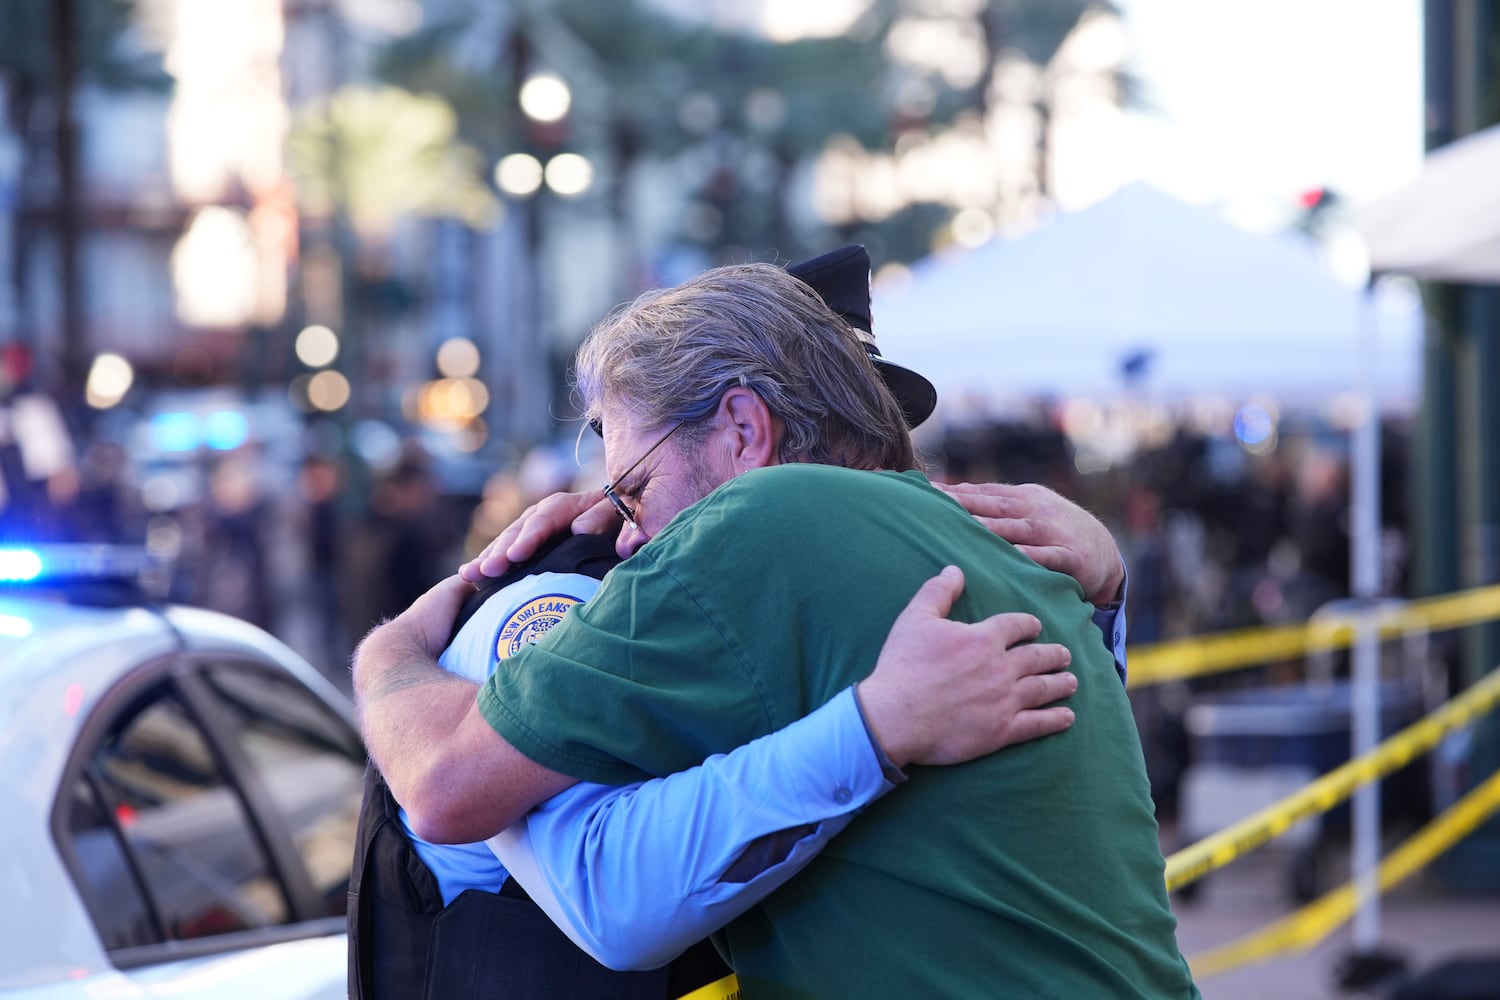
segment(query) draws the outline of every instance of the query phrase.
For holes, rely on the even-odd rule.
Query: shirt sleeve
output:
[[[622,787],[581,783],[538,806],[525,819],[488,841],[492,850],[546,913],[577,944],[606,966],[617,969],[655,969],[750,908],[804,867],[861,809],[894,787],[885,774],[850,687],[804,719],[686,771]]]
[[[1105,647],[1112,652],[1117,672],[1123,686],[1127,680],[1127,655],[1126,650],[1127,626],[1125,609],[1128,596],[1128,567],[1126,567],[1118,601],[1094,611],[1092,621],[1101,632]]]

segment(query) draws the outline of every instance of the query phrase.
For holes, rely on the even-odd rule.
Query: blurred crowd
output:
[[[556,490],[601,483],[596,441],[570,436],[496,463],[469,487],[454,488],[442,471],[443,459],[414,435],[395,437],[379,461],[366,461],[310,432],[289,451],[254,439],[226,452],[200,449],[165,463],[136,454],[128,437],[102,435],[73,446],[65,417],[44,400],[10,397],[0,439],[0,526],[11,539],[121,542],[145,545],[164,568],[159,588],[163,597],[229,612],[278,633],[339,681],[354,641],[379,619],[396,613],[500,531],[531,502]],[[1260,455],[1242,448],[1232,435],[1214,436],[1179,426],[1167,441],[1109,469],[1080,472],[1075,446],[1042,411],[1034,418],[972,423],[928,436],[922,448],[932,476],[950,481],[1040,481],[1083,503],[1113,528],[1130,566],[1129,626],[1132,645],[1251,625],[1302,620],[1349,593],[1348,435],[1287,422],[1276,448]],[[1386,593],[1405,593],[1405,430],[1395,424],[1384,431],[1383,511]]]
[[[80,420],[40,394],[16,393],[0,401],[0,543],[112,543],[142,546],[153,556],[148,590],[156,598],[219,610],[259,625],[291,644],[337,683],[344,684],[352,645],[375,623],[397,613],[502,530],[531,502],[560,489],[576,488],[575,477],[601,482],[594,441],[582,441],[575,463],[575,440],[536,448],[494,468],[474,487],[456,486],[444,466],[447,456],[414,434],[394,432],[377,452],[365,455],[310,426],[297,442],[267,441],[252,428],[245,442],[227,450],[201,447],[167,455],[141,445],[144,436],[117,426],[80,430]]]
[[[1276,447],[1262,454],[1243,448],[1232,435],[1210,435],[1179,424],[1165,443],[1139,451],[1130,461],[1102,471],[1078,472],[1073,445],[1059,428],[1040,420],[987,423],[947,434],[927,448],[936,475],[952,480],[1039,481],[1083,503],[1112,528],[1130,567],[1129,627],[1132,645],[1252,625],[1305,620],[1326,603],[1348,596],[1350,555],[1348,434],[1322,427],[1285,422]],[[1390,423],[1383,434],[1382,504],[1384,592],[1399,595],[1406,589],[1406,429]]]

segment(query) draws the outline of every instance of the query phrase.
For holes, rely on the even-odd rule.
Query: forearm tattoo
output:
[[[367,684],[359,700],[367,706],[408,689],[437,684],[459,684],[473,687],[472,682],[448,672],[428,662],[408,662],[397,663],[384,670]]]

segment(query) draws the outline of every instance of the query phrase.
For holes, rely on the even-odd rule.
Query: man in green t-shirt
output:
[[[726,928],[719,941],[748,996],[1197,997],[1176,943],[1145,771],[1128,704],[1077,581],[1043,568],[988,532],[921,475],[899,411],[855,336],[807,288],[774,267],[749,265],[713,270],[674,289],[649,293],[598,326],[578,354],[578,380],[590,417],[602,424],[612,484],[604,491],[625,522],[618,549],[628,556],[589,603],[492,675],[477,704],[486,726],[465,725],[456,740],[500,769],[497,786],[554,772],[595,782],[622,783],[672,773],[784,726],[860,680],[909,594],[946,563],[962,568],[967,586],[953,617],[971,622],[1002,611],[1029,611],[1042,622],[1040,641],[1067,645],[1078,684],[1070,730],[953,767],[913,770],[902,794],[878,801],[791,882]],[[876,739],[892,706],[866,703]],[[495,732],[524,757],[494,759]],[[928,748],[893,763],[942,760]]]

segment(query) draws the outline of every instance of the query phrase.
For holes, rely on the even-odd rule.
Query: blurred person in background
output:
[[[120,543],[138,543],[143,540],[145,513],[130,473],[127,453],[121,445],[112,441],[96,440],[86,446],[79,460],[77,489],[65,513],[67,539],[77,542]]]
[[[443,532],[446,528],[439,514],[439,498],[430,455],[418,441],[406,440],[394,464],[378,476],[370,492],[370,515],[361,545],[369,548],[360,556],[366,572],[356,571],[350,578],[355,584],[369,589],[372,606],[355,634],[360,634],[373,623],[398,614],[444,575],[450,553],[445,549]]]
[[[73,434],[58,402],[33,386],[30,353],[14,345],[6,345],[0,367],[0,537],[28,541],[61,540],[63,530],[59,509],[72,502],[79,485]]]
[[[1349,485],[1347,461],[1327,449],[1314,447],[1309,450],[1298,468],[1287,512],[1289,535],[1295,549],[1300,582],[1297,606],[1290,611],[1293,618],[1305,618],[1328,601],[1348,596],[1350,564]]]
[[[314,634],[314,662],[328,674],[343,683],[345,679],[343,667],[352,648],[340,599],[339,568],[344,557],[339,511],[339,498],[343,488],[343,474],[339,461],[331,456],[313,453],[305,456],[299,467],[296,482],[299,503],[297,532],[301,539],[307,589],[306,604]]]
[[[219,458],[209,469],[207,495],[201,509],[201,540],[196,552],[195,587],[190,603],[224,612],[271,631],[274,617],[268,567],[270,508],[260,486],[259,457],[244,449]]]

